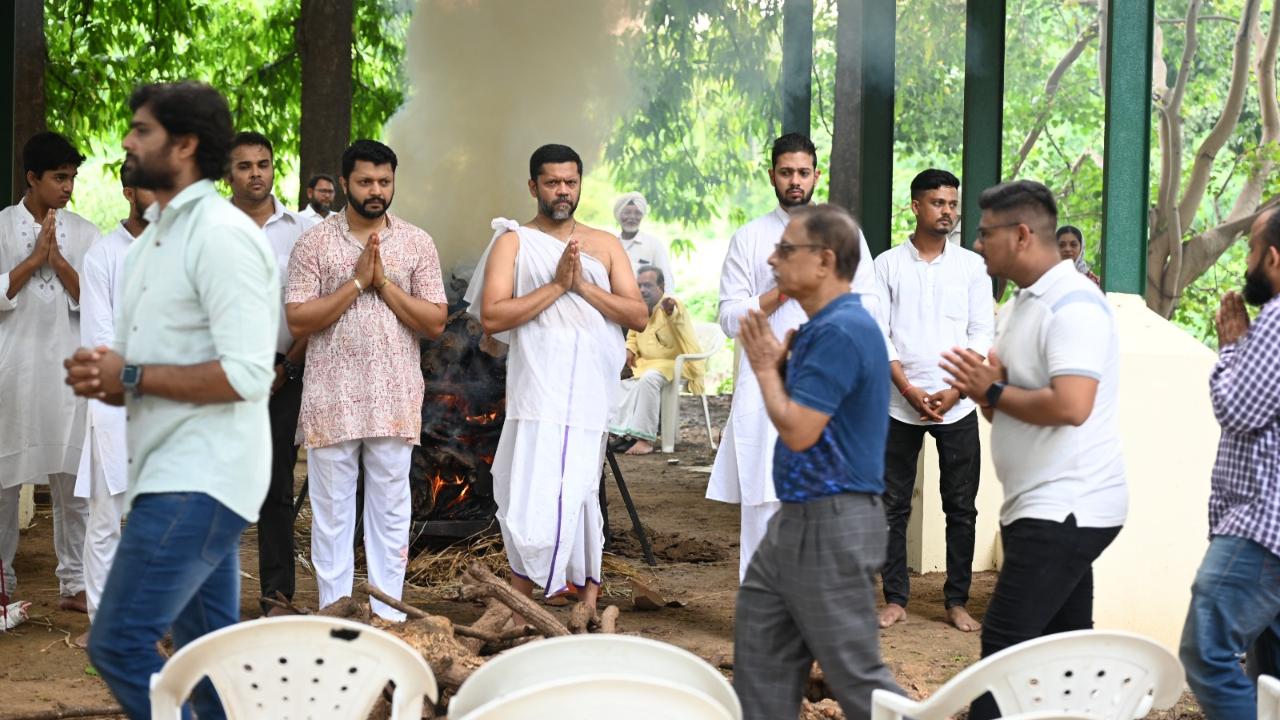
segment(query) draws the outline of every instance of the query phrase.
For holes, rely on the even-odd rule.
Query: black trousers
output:
[[[1021,642],[1055,633],[1092,628],[1093,585],[1092,564],[1119,533],[1121,527],[1083,528],[1077,526],[1075,516],[1071,515],[1062,522],[1027,518],[1002,527],[1001,534],[1004,550],[1004,561],[996,587],[983,620],[981,651],[984,658]],[[1001,717],[999,708],[990,694],[985,694],[972,703],[969,717],[973,720]]]
[[[886,561],[882,571],[883,596],[886,602],[906,607],[909,599],[910,583],[906,560],[907,548],[906,536],[917,472],[917,461],[926,434],[933,436],[938,447],[941,497],[946,520],[946,581],[944,585],[945,607],[964,606],[967,602],[971,585],[977,511],[976,504],[981,462],[977,415],[975,410],[964,418],[951,424],[913,425],[890,418],[885,455],[885,502],[888,537]]]
[[[303,385],[301,380],[287,381],[269,399],[269,411],[272,440],[272,457],[270,486],[260,511],[258,526],[259,570],[262,596],[271,597],[278,592],[291,599],[295,591],[294,520],[294,472],[298,451],[295,441]]]

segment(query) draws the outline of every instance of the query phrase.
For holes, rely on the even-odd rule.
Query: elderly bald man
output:
[[[640,192],[630,192],[621,196],[615,201],[614,214],[621,228],[619,236],[636,274],[646,267],[655,267],[661,271],[666,283],[666,293],[673,294],[676,288],[675,277],[671,267],[665,242],[649,234],[640,232],[639,228],[643,219],[648,213],[648,203]]]

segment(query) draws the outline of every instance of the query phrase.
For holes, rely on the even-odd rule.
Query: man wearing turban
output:
[[[642,221],[648,212],[648,204],[643,195],[638,192],[629,192],[619,197],[614,203],[614,215],[621,228],[619,236],[625,250],[630,258],[633,269],[637,274],[648,265],[660,270],[665,280],[667,294],[674,294],[676,287],[675,277],[670,265],[665,242],[639,230]]]

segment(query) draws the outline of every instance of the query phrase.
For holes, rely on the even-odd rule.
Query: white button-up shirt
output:
[[[776,501],[772,475],[772,462],[777,432],[767,414],[761,392],[744,352],[740,359],[728,423],[714,463],[707,494],[708,499],[752,505]],[[791,216],[779,206],[767,215],[757,218],[741,228],[732,237],[723,267],[720,288],[719,322],[726,335],[736,338],[742,320],[749,310],[760,310],[760,297],[776,287],[776,279],[768,262]],[[861,258],[850,289],[860,294],[867,311],[876,316],[877,297],[870,253],[866,240],[860,235]],[[780,340],[807,320],[807,315],[796,299],[788,299],[769,316],[770,327]]]
[[[150,225],[131,246],[125,260],[123,297],[117,314],[115,347],[127,364],[195,365],[217,359],[240,402],[196,404],[147,395],[127,396],[129,468],[128,505],[141,493],[203,492],[250,522],[255,522],[269,484],[272,449],[267,404],[272,381],[281,286],[270,245],[254,221],[217,194],[212,180],[201,180],[182,190],[161,212],[157,203],[146,212]]]
[[[276,262],[279,276],[283,278],[287,276],[290,256],[298,238],[316,223],[298,213],[289,210],[273,195],[274,211],[261,228],[266,235]],[[285,319],[283,288],[282,290],[279,312],[279,326],[277,334],[276,353],[281,354],[287,353],[293,341]]]
[[[622,239],[620,235],[621,242],[631,261],[633,271],[637,274],[648,265],[658,268],[664,275],[664,291],[668,294],[674,294],[676,285],[674,274],[670,264],[666,243],[655,237],[643,232],[638,232],[632,239]]]
[[[942,353],[956,347],[969,348],[985,356],[991,347],[994,329],[994,311],[990,278],[987,273],[984,259],[976,253],[958,245],[944,243],[942,253],[932,260],[924,260],[911,240],[884,252],[874,260],[874,266],[881,310],[879,314],[891,361],[899,361],[910,383],[930,393],[947,389],[945,374],[939,366]],[[890,395],[889,415],[897,421],[918,425],[931,424],[919,419],[920,415],[896,389]],[[973,412],[976,406],[972,399],[962,399],[944,415],[942,424],[951,424]]]

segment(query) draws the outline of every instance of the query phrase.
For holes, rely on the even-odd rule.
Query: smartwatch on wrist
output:
[[[986,406],[993,409],[995,408],[1006,386],[1005,381],[996,381],[989,386],[985,394]]]
[[[138,365],[125,365],[121,372],[120,380],[124,389],[136,397],[141,395],[139,388],[142,376],[142,366]]]

